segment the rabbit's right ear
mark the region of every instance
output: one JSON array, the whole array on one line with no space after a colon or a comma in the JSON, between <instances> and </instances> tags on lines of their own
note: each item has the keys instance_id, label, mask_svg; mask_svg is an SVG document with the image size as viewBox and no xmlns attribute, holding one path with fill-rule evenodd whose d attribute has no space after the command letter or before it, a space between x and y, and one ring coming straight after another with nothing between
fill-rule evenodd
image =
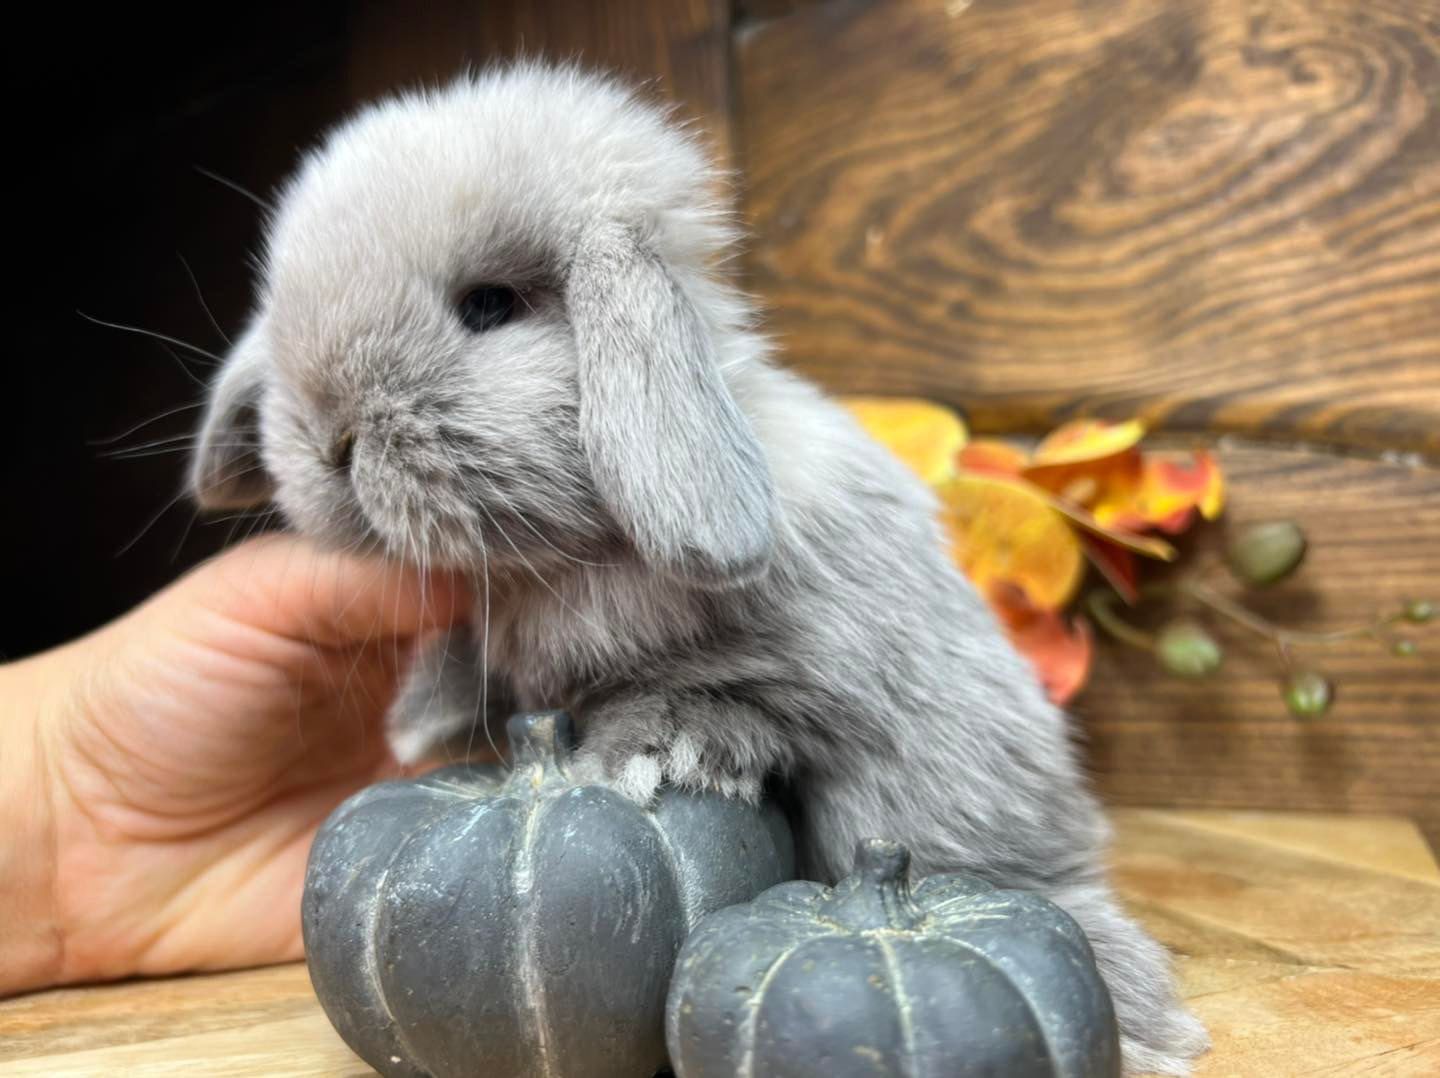
<instances>
[{"instance_id":1,"label":"rabbit's right ear","mask_svg":"<svg viewBox=\"0 0 1440 1078\"><path fill-rule=\"evenodd\" d=\"M193 497L203 509L230 509L251 508L267 502L272 494L272 483L263 466L260 451L259 409L268 359L259 322L254 324L235 342L211 389L190 471L190 486Z\"/></svg>"},{"instance_id":2,"label":"rabbit's right ear","mask_svg":"<svg viewBox=\"0 0 1440 1078\"><path fill-rule=\"evenodd\" d=\"M599 495L642 557L656 569L708 587L726 587L752 579L764 570L775 544L775 498L768 463L757 437L722 376L710 330L663 260L631 230L603 222L591 230L570 272L566 300L579 352L580 434Z\"/></svg>"}]
</instances>

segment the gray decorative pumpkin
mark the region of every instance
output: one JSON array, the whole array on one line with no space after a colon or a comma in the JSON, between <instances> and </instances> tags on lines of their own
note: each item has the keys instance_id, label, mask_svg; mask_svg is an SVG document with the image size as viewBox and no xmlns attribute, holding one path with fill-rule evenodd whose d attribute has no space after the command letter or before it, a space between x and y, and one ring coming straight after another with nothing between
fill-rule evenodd
<instances>
[{"instance_id":1,"label":"gray decorative pumpkin","mask_svg":"<svg viewBox=\"0 0 1440 1078\"><path fill-rule=\"evenodd\" d=\"M352 796L321 826L310 855L301 913L313 987L332 1023L356 1052L384 1075L645 1078L665 1064L663 1005L676 954L689 930L709 911L747 899L793 874L793 844L782 814L720 797L664 792L650 810L568 773L572 730L569 717L555 712L514 717L507 726L515 767L464 765L444 768L417 780L381 783Z\"/></svg>"},{"instance_id":2,"label":"gray decorative pumpkin","mask_svg":"<svg viewBox=\"0 0 1440 1078\"><path fill-rule=\"evenodd\" d=\"M714 913L691 935L681 951L667 1006L667 1039L678 1078L958 1078L983 1075L1001 1078L1108 1078L1119 1074L1118 1034L1112 1004L1083 932L1067 914L1038 896L995 888L971 875L935 876L909 888L909 852L895 843L871 839L859 845L854 874L832 889L804 881L781 884L748 903Z\"/></svg>"}]
</instances>

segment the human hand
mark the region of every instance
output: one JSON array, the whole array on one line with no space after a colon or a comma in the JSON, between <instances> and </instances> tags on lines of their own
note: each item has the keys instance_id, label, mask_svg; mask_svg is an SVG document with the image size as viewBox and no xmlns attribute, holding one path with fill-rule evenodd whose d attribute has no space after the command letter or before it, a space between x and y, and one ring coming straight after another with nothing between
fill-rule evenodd
<instances>
[{"instance_id":1,"label":"human hand","mask_svg":"<svg viewBox=\"0 0 1440 1078\"><path fill-rule=\"evenodd\" d=\"M463 617L468 599L460 581L375 560L327 552L295 537L275 535L251 541L207 562L124 617L83 639L0 670L0 698L7 713L0 728L0 927L0 993L57 983L259 964L301 957L299 903L308 848L318 826L343 797L397 769L383 737L382 718L416 640Z\"/></svg>"}]
</instances>

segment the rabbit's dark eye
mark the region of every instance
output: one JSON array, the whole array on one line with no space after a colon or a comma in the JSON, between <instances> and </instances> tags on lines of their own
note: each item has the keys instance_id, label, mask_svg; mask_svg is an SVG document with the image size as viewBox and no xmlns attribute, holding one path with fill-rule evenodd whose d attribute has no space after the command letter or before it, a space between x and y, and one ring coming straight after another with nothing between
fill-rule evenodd
<instances>
[{"instance_id":1,"label":"rabbit's dark eye","mask_svg":"<svg viewBox=\"0 0 1440 1078\"><path fill-rule=\"evenodd\" d=\"M458 305L459 316L468 330L477 333L493 329L505 324L513 317L520 301L518 293L512 288L496 285L487 285L473 288L463 296Z\"/></svg>"}]
</instances>

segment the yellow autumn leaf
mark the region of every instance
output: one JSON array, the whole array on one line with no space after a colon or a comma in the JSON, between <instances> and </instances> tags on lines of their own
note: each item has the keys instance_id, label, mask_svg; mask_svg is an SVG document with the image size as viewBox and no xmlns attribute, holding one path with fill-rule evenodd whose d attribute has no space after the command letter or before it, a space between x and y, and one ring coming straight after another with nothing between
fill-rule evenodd
<instances>
[{"instance_id":1,"label":"yellow autumn leaf","mask_svg":"<svg viewBox=\"0 0 1440 1078\"><path fill-rule=\"evenodd\" d=\"M1129 450L1138 444L1146 432L1144 424L1138 420L1130 420L1118 423L1094 419L1079 419L1068 422L1057 428L1042 440L1031 455L1027 470L1101 460Z\"/></svg>"},{"instance_id":2,"label":"yellow autumn leaf","mask_svg":"<svg viewBox=\"0 0 1440 1078\"><path fill-rule=\"evenodd\" d=\"M994 585L1009 584L1021 590L1032 605L1041 610L1056 610L1073 596L1085 568L1080 542L1066 518L1053 507L1043 492L1023 482L990 475L962 473L943 484L939 491L952 539L955 561L983 593Z\"/></svg>"},{"instance_id":3,"label":"yellow autumn leaf","mask_svg":"<svg viewBox=\"0 0 1440 1078\"><path fill-rule=\"evenodd\" d=\"M967 441L968 433L963 422L955 412L934 402L913 398L847 397L840 401L872 437L887 447L929 485L938 485L955 474L955 456Z\"/></svg>"}]
</instances>

